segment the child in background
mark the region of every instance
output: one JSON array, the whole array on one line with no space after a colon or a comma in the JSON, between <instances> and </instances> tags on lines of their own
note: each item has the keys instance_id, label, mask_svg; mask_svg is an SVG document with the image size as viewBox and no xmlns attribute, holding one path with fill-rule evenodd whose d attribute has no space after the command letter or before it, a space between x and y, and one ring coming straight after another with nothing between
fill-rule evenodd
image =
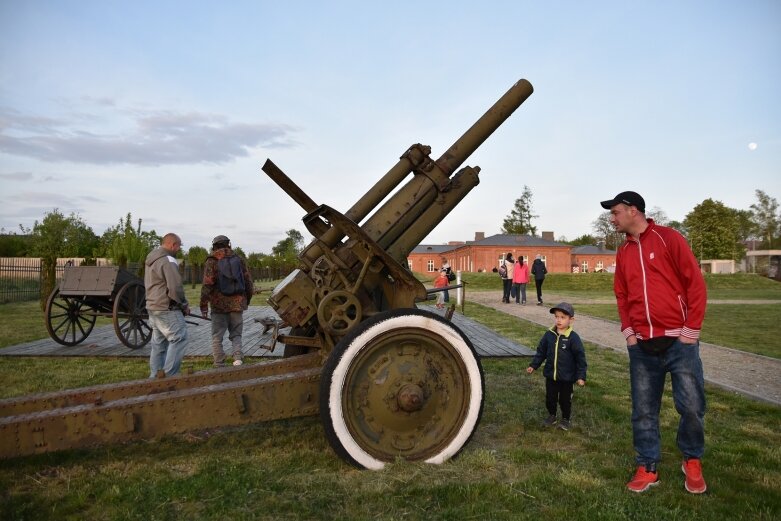
<instances>
[{"instance_id":1,"label":"child in background","mask_svg":"<svg viewBox=\"0 0 781 521\"><path fill-rule=\"evenodd\" d=\"M440 270L438 277L434 280L434 288L443 288L448 286L449 282L447 278L447 273L444 268ZM441 309L445 307L444 300L444 291L437 292L436 307Z\"/></svg>"},{"instance_id":2,"label":"child in background","mask_svg":"<svg viewBox=\"0 0 781 521\"><path fill-rule=\"evenodd\" d=\"M580 387L585 385L587 366L584 347L579 335L572 330L574 319L574 309L571 304L563 302L550 309L555 318L555 325L545 332L538 345L536 354L526 371L531 374L545 361L543 373L546 379L546 407L550 415L543 423L547 426L557 425L557 402L561 409L562 419L557 426L564 431L571 427L571 411L573 388L575 381Z\"/></svg>"}]
</instances>

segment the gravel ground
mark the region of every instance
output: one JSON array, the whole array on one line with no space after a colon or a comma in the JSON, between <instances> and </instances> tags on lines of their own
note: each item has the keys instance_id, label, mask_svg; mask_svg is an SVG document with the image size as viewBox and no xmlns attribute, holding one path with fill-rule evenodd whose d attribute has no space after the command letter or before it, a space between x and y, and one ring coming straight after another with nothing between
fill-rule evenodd
<instances>
[{"instance_id":1,"label":"gravel ground","mask_svg":"<svg viewBox=\"0 0 781 521\"><path fill-rule=\"evenodd\" d=\"M705 380L710 383L752 398L772 403L781 407L781 360L745 352L736 349L700 342L700 352L704 368ZM580 303L611 303L615 301L589 300L569 300L576 310L576 318L575 329L583 340L626 354L626 345L617 322L578 314L576 306ZM544 297L547 302L543 307L534 304L518 305L513 302L509 304L502 303L500 292L469 292L468 300L488 306L528 321L548 327L552 325L549 307L563 300L555 294L545 293ZM746 304L763 304L771 301L745 301ZM739 301L728 301L735 304Z\"/></svg>"}]
</instances>

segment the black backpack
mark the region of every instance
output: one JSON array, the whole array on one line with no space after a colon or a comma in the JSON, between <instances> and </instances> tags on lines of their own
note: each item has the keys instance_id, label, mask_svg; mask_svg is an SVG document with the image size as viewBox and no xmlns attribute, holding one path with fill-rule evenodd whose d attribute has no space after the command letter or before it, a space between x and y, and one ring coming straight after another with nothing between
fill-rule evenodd
<instances>
[{"instance_id":1,"label":"black backpack","mask_svg":"<svg viewBox=\"0 0 781 521\"><path fill-rule=\"evenodd\" d=\"M217 285L219 290L223 295L230 296L245 293L245 286L242 267L240 258L235 255L224 257L218 260L217 266L218 278Z\"/></svg>"}]
</instances>

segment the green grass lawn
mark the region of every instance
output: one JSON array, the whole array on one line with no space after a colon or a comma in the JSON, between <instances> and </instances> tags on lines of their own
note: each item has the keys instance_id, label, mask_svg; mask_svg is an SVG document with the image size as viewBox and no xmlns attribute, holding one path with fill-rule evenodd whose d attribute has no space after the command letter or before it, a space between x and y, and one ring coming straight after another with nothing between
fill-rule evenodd
<instances>
[{"instance_id":1,"label":"green grass lawn","mask_svg":"<svg viewBox=\"0 0 781 521\"><path fill-rule=\"evenodd\" d=\"M524 374L528 359L485 360L486 398L482 421L472 441L460 456L440 466L398 462L379 472L357 470L339 460L329 448L317 417L256 424L248 427L169 436L163 440L49 454L0 461L0 519L158 520L191 519L307 519L352 520L381 519L457 520L572 519L733 519L776 519L781 511L781 421L778 408L708 386L707 443L704 465L710 491L701 497L683 491L680 457L674 441L677 417L667 389L661 415L663 450L660 485L642 496L625 491L624 484L633 469L626 356L587 344L589 370L587 387L576 389L573 408L574 429L566 432L544 428L544 381L540 374ZM29 359L22 378L41 391L97 383L96 372L110 380L145 375L146 364L130 360L105 361L92 372L80 360L58 360L56 369L45 360ZM468 315L520 342L529 343L539 337L545 329L477 305L467 306ZM0 363L0 377L5 383L23 361L16 359ZM51 371L71 375L52 382Z\"/></svg>"},{"instance_id":2,"label":"green grass lawn","mask_svg":"<svg viewBox=\"0 0 781 521\"><path fill-rule=\"evenodd\" d=\"M660 467L662 484L641 496L623 489L633 469L627 360L624 355L588 344L588 385L575 391L571 432L544 429L544 378L524 373L529 359L484 360L486 394L483 418L472 441L460 456L440 466L398 462L379 472L356 470L337 458L328 445L317 417L262 423L247 427L206 431L167 437L162 440L18 458L0 462L0 520L55 520L304 519L351 520L382 519L458 520L573 519L778 519L781 512L781 416L779 408L707 385L705 476L710 490L701 497L684 492L675 432L678 420L668 386L660 415L664 457ZM145 377L149 368L146 360L0 358L0 398ZM779 337L768 333L779 315L772 306L737 306L728 304L709 306L705 329L721 340L739 329L743 341L750 330L764 332L763 339ZM520 344L535 345L545 328L470 302L466 314ZM16 344L42 320L37 303L0 305L0 341ZM765 288L745 287L715 289L776 295L776 285ZM578 312L608 316L610 306L582 305ZM758 309L769 311L758 323L751 322ZM197 303L197 287L188 298ZM572 283L558 291L573 290Z\"/></svg>"}]
</instances>

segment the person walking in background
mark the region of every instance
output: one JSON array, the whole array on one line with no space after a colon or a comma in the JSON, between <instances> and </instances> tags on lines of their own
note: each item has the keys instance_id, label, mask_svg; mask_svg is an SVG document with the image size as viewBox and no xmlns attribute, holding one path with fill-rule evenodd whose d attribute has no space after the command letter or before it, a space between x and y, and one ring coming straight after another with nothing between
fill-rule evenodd
<instances>
[{"instance_id":1,"label":"person walking in background","mask_svg":"<svg viewBox=\"0 0 781 521\"><path fill-rule=\"evenodd\" d=\"M209 304L211 308L211 336L214 367L223 367L226 356L222 346L226 329L232 346L233 365L237 366L243 363L242 343L243 323L243 311L247 309L253 294L253 282L245 261L231 250L230 240L225 235L219 235L213 239L212 254L208 257L204 266L203 282L200 300L200 308L203 318L207 317Z\"/></svg>"},{"instance_id":2,"label":"person walking in background","mask_svg":"<svg viewBox=\"0 0 781 521\"><path fill-rule=\"evenodd\" d=\"M543 305L542 290L542 286L547 273L547 269L541 258L541 255L537 254L532 265L531 272L534 276L537 296L537 305Z\"/></svg>"},{"instance_id":3,"label":"person walking in background","mask_svg":"<svg viewBox=\"0 0 781 521\"><path fill-rule=\"evenodd\" d=\"M447 274L444 268L442 268L439 273L434 282L434 288L444 288L448 286ZM445 299L444 294L446 290L437 292L436 297L436 307L441 309L445 307Z\"/></svg>"},{"instance_id":4,"label":"person walking in background","mask_svg":"<svg viewBox=\"0 0 781 521\"><path fill-rule=\"evenodd\" d=\"M514 264L514 259L512 253L508 252L505 258L500 264L499 273L503 283L503 295L502 302L509 303L510 295L513 282Z\"/></svg>"},{"instance_id":5,"label":"person walking in background","mask_svg":"<svg viewBox=\"0 0 781 521\"><path fill-rule=\"evenodd\" d=\"M707 297L706 286L699 265L686 240L674 229L658 225L645 216L645 201L637 192L627 191L601 203L602 207L610 210L610 220L617 232L626 233L625 241L617 251L614 287L622 332L626 338L629 361L632 407L632 427L637 470L626 486L632 492L642 492L659 483L657 465L661 458L659 416L667 372L671 375L673 399L680 418L677 435L677 445L683 456L682 468L686 491L697 494L705 492L707 487L702 474L701 458L704 452L704 417L706 408L703 369L699 351L699 336L705 313Z\"/></svg>"},{"instance_id":6,"label":"person walking in background","mask_svg":"<svg viewBox=\"0 0 781 521\"><path fill-rule=\"evenodd\" d=\"M188 333L184 316L190 314L189 304L185 296L183 285L175 255L181 250L182 242L178 235L169 232L162 239L161 246L151 251L146 257L145 264L144 282L146 297L146 306L149 316L149 323L152 329L150 363L150 378L176 375L180 369L187 345Z\"/></svg>"},{"instance_id":7,"label":"person walking in background","mask_svg":"<svg viewBox=\"0 0 781 521\"><path fill-rule=\"evenodd\" d=\"M574 309L568 302L563 302L550 309L550 313L554 314L554 326L545 332L538 345L536 353L526 371L530 375L545 361L543 373L546 379L546 407L549 415L543 424L551 427L557 424L560 429L568 431L571 426L571 408L574 382L581 386L585 385L587 366L584 346L579 336L572 328L574 321ZM557 422L557 404L561 408L562 420Z\"/></svg>"},{"instance_id":8,"label":"person walking in background","mask_svg":"<svg viewBox=\"0 0 781 521\"><path fill-rule=\"evenodd\" d=\"M529 273L528 264L524 263L523 256L519 256L516 260L513 275L513 283L515 287L515 295L516 303L524 305L526 304L526 286L529 280Z\"/></svg>"},{"instance_id":9,"label":"person walking in background","mask_svg":"<svg viewBox=\"0 0 781 521\"><path fill-rule=\"evenodd\" d=\"M456 277L453 271L446 258L442 258L442 264L441 269L445 272L448 284L456 279ZM445 303L449 302L449 290L443 290Z\"/></svg>"}]
</instances>

